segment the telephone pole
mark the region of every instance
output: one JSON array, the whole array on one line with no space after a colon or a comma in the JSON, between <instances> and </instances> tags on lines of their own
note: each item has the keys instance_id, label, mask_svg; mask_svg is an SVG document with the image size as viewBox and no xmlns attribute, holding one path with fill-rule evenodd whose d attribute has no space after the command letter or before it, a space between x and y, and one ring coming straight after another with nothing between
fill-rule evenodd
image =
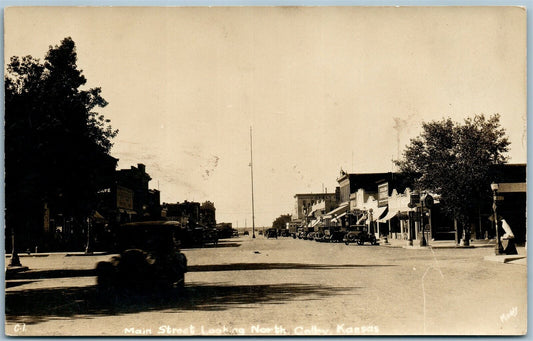
<instances>
[{"instance_id":1,"label":"telephone pole","mask_svg":"<svg viewBox=\"0 0 533 341\"><path fill-rule=\"evenodd\" d=\"M255 235L255 230L254 201L254 197L253 176L253 153L252 132L252 126L250 126L250 158L251 178L251 191L252 211L252 238L256 238Z\"/></svg>"}]
</instances>

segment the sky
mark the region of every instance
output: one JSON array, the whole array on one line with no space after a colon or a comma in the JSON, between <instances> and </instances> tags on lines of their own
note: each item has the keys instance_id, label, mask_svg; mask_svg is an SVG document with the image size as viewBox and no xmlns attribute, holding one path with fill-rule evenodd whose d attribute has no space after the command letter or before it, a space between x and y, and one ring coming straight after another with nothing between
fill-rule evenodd
<instances>
[{"instance_id":1,"label":"sky","mask_svg":"<svg viewBox=\"0 0 533 341\"><path fill-rule=\"evenodd\" d=\"M398 158L410 139L420 134L422 122L450 117L458 122L477 114L499 114L511 142L509 155L511 163L527 163L526 93L526 14L524 9L513 7L196 7L182 8L142 7L21 7L5 9L5 57L31 55L42 60L49 48L69 36L76 42L79 66L88 81L87 87L100 87L109 105L100 111L118 131L111 154L117 158L120 170L142 162L151 177L150 187L161 190L161 202L213 201L217 209L217 222L231 222L236 227L251 226L250 126L253 130L253 159L255 226L268 226L281 214L293 213L295 193L333 192L341 168L348 172L386 172L395 170L392 160Z\"/></svg>"}]
</instances>

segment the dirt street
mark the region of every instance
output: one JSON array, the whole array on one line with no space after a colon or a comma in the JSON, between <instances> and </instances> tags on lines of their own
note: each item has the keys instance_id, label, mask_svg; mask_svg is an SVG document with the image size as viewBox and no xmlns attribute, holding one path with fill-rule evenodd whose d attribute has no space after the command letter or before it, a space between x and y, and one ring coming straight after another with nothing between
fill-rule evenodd
<instances>
[{"instance_id":1,"label":"dirt street","mask_svg":"<svg viewBox=\"0 0 533 341\"><path fill-rule=\"evenodd\" d=\"M110 256L66 257L60 254L43 257L22 257L21 262L32 270L6 281L6 334L23 336L74 335L242 335L343 335L470 334L524 334L527 327L527 266L519 264L504 264L486 261L482 258L493 253L491 248L414 250L383 246L331 244L287 238L267 239L261 236L253 240L247 236L223 241L216 247L183 250L189 260L189 271L186 275L186 290L182 297L172 297L165 294L101 297L95 287L94 267L99 260L107 260Z\"/></svg>"}]
</instances>

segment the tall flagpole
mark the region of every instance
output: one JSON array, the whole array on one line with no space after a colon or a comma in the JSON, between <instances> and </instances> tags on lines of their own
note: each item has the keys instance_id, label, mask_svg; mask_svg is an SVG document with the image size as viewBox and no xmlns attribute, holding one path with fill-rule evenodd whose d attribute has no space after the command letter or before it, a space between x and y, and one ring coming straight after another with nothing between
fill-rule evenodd
<instances>
[{"instance_id":1,"label":"tall flagpole","mask_svg":"<svg viewBox=\"0 0 533 341\"><path fill-rule=\"evenodd\" d=\"M252 210L252 238L256 238L255 235L255 225L254 204L254 200L253 179L253 153L252 148L253 150L252 137L252 126L250 126L250 153L251 159L250 157L251 176L251 180Z\"/></svg>"}]
</instances>

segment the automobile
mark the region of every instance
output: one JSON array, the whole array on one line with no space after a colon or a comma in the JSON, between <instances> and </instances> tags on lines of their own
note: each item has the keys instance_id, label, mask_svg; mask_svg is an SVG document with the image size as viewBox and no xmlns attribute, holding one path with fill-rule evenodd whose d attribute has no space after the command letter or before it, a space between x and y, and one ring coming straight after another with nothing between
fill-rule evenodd
<instances>
[{"instance_id":1,"label":"automobile","mask_svg":"<svg viewBox=\"0 0 533 341\"><path fill-rule=\"evenodd\" d=\"M276 229L268 229L265 234L266 237L269 238L276 238L276 240L278 235Z\"/></svg>"},{"instance_id":2,"label":"automobile","mask_svg":"<svg viewBox=\"0 0 533 341\"><path fill-rule=\"evenodd\" d=\"M263 235L263 231L261 229L259 232L259 235Z\"/></svg>"},{"instance_id":3,"label":"automobile","mask_svg":"<svg viewBox=\"0 0 533 341\"><path fill-rule=\"evenodd\" d=\"M244 231L243 235L248 236L249 235L249 231Z\"/></svg>"},{"instance_id":4,"label":"automobile","mask_svg":"<svg viewBox=\"0 0 533 341\"><path fill-rule=\"evenodd\" d=\"M117 230L117 243L120 253L112 258L108 261L97 262L96 269L97 284L99 289L141 289L154 290L168 288L183 289L185 277L187 270L187 258L179 249L183 230L179 222L173 221L148 221L123 224Z\"/></svg>"},{"instance_id":5,"label":"automobile","mask_svg":"<svg viewBox=\"0 0 533 341\"><path fill-rule=\"evenodd\" d=\"M197 224L189 224L183 228L180 232L180 238L181 246L189 248L190 247L203 247L205 242L205 227Z\"/></svg>"},{"instance_id":6,"label":"automobile","mask_svg":"<svg viewBox=\"0 0 533 341\"><path fill-rule=\"evenodd\" d=\"M356 242L358 245L362 245L366 242L370 242L372 246L373 245L378 245L376 237L372 234L368 234L368 227L365 225L354 225L350 227L350 231L347 232L343 239L346 245Z\"/></svg>"},{"instance_id":7,"label":"automobile","mask_svg":"<svg viewBox=\"0 0 533 341\"><path fill-rule=\"evenodd\" d=\"M314 240L318 242L324 242L326 241L325 237L325 233L318 231L320 232L315 232L314 236Z\"/></svg>"},{"instance_id":8,"label":"automobile","mask_svg":"<svg viewBox=\"0 0 533 341\"><path fill-rule=\"evenodd\" d=\"M340 242L343 242L345 236L347 232L345 231L330 231L329 233L329 237L326 239L330 240L328 241L334 243Z\"/></svg>"},{"instance_id":9,"label":"automobile","mask_svg":"<svg viewBox=\"0 0 533 341\"><path fill-rule=\"evenodd\" d=\"M281 232L281 236L284 237L290 237L291 235L289 231L290 230L284 230Z\"/></svg>"},{"instance_id":10,"label":"automobile","mask_svg":"<svg viewBox=\"0 0 533 341\"><path fill-rule=\"evenodd\" d=\"M203 230L203 244L206 245L204 244L210 243L216 246L218 243L219 238L217 229L213 227L205 227Z\"/></svg>"},{"instance_id":11,"label":"automobile","mask_svg":"<svg viewBox=\"0 0 533 341\"><path fill-rule=\"evenodd\" d=\"M310 240L314 240L314 238L315 232L308 232L305 239Z\"/></svg>"}]
</instances>

